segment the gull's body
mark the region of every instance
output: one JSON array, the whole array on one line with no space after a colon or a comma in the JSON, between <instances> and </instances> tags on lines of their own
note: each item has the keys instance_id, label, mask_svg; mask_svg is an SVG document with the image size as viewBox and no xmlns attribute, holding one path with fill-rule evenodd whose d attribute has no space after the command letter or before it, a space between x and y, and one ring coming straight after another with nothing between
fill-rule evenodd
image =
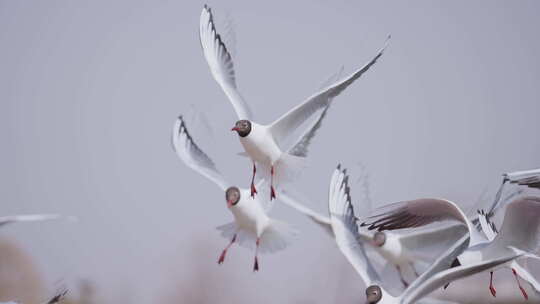
<instances>
[{"instance_id":1,"label":"gull's body","mask_svg":"<svg viewBox=\"0 0 540 304\"><path fill-rule=\"evenodd\" d=\"M358 241L359 236L357 221L352 205L347 175L338 167L331 178L329 193L329 209L332 226L338 247L363 280L366 286L366 304L410 304L415 303L433 291L449 282L467 277L497 266L519 257L521 253L513 253L509 256L494 259L466 266L459 266L447 270L448 266L468 245L468 236L462 237L458 242L445 252L419 277L400 295L392 295L382 285L381 280L365 251L363 242Z\"/></svg>"},{"instance_id":2,"label":"gull's body","mask_svg":"<svg viewBox=\"0 0 540 304\"><path fill-rule=\"evenodd\" d=\"M253 163L253 173L251 185L251 195L254 196L257 192L254 182L257 165L262 167L270 173L270 199L275 198L274 182L292 180L303 166L302 156L291 153L284 147L287 137L303 124L307 120L316 113L326 108L331 104L332 100L369 69L382 54L386 46L379 50L375 57L362 67L358 69L349 76L328 85L288 112L270 124L263 124L253 121L252 112L237 88L233 59L221 37L217 32L211 10L206 4L201 13L200 20L199 35L203 53L208 64L213 77L223 90L232 104L239 120L232 129L237 132L246 155L250 157Z\"/></svg>"},{"instance_id":3,"label":"gull's body","mask_svg":"<svg viewBox=\"0 0 540 304\"><path fill-rule=\"evenodd\" d=\"M257 253L272 253L286 248L296 233L288 224L269 217L268 213L273 205L266 196L251 197L250 189L233 186L222 176L211 159L198 147L189 133L182 117L179 117L174 126L172 139L173 147L180 159L190 168L214 182L222 190L226 193L227 207L235 220L231 223L218 227L223 237L227 238L230 242L219 258L218 262L223 263L227 251L234 242L242 246L249 247L255 247L255 257L254 270L258 270ZM311 139L319 127L324 116L323 111L313 126L305 132L294 147L298 151L306 151ZM265 181L261 181L258 185L262 185Z\"/></svg>"},{"instance_id":4,"label":"gull's body","mask_svg":"<svg viewBox=\"0 0 540 304\"><path fill-rule=\"evenodd\" d=\"M536 258L537 257L529 252L535 252L539 245L537 240L538 232L540 228L540 197L524 197L509 203L505 213L505 218L502 226L501 233L494 235L488 231L484 220L480 220L486 236L482 235L477 231L472 222L454 202L441 199L419 199L391 204L384 207L385 211L370 217L370 221L362 224L364 226L369 225L369 229L386 230L420 227L435 222L447 220L459 221L467 227L471 238L468 248L458 256L455 264L468 265L511 254L517 250L529 253L524 256ZM493 271L502 268L511 268L519 287L524 297L528 298L527 294L520 284L517 275L528 281L538 293L536 280L530 282L528 273L519 273L520 267L512 267L518 265L514 260L490 269L491 274L489 290L495 298L496 291L492 283Z\"/></svg>"},{"instance_id":5,"label":"gull's body","mask_svg":"<svg viewBox=\"0 0 540 304\"><path fill-rule=\"evenodd\" d=\"M358 229L358 241L363 243L373 249L391 265L397 270L401 281L404 286L408 285L405 275L406 272L413 273L418 277L418 273L415 264L420 263L431 263L436 255L444 251L444 249L453 244L467 233L467 229L460 225L447 225L449 226L423 229L406 233L397 233L389 231L379 232L377 235L365 229ZM330 218L314 211L308 208L303 204L297 203L298 199L291 194L286 189L280 192L281 201L294 209L307 216L317 224L324 227L334 238L331 226ZM361 198L362 207L365 208L369 206L369 197L364 193L362 200Z\"/></svg>"}]
</instances>

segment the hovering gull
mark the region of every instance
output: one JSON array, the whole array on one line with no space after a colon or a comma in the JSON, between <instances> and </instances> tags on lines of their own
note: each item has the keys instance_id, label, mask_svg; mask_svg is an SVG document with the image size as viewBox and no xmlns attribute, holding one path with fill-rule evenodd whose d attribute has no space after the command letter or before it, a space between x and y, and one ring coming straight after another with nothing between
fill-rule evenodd
<instances>
[{"instance_id":1,"label":"hovering gull","mask_svg":"<svg viewBox=\"0 0 540 304\"><path fill-rule=\"evenodd\" d=\"M391 265L396 268L403 286L407 287L408 285L403 273L407 269L411 269L417 277L419 275L414 265L418 262L429 263L433 261L434 253L441 253L445 249L467 233L467 229L457 223L453 225L423 229L406 233L394 233L390 231L379 231L374 234L363 229L358 229L358 237L357 241L362 243L371 247L388 262L387 266ZM287 205L307 216L317 224L321 226L334 237L332 230L330 218L314 211L308 208L303 204L298 203L298 199L290 194L286 189L280 190L280 200Z\"/></svg>"},{"instance_id":2,"label":"hovering gull","mask_svg":"<svg viewBox=\"0 0 540 304\"><path fill-rule=\"evenodd\" d=\"M450 264L467 246L469 237L465 236L443 254L419 277L402 293L398 296L393 296L382 286L380 277L372 264L365 251L363 242L358 242L359 236L357 221L351 201L348 177L344 171L338 166L331 179L329 193L329 209L332 226L339 249L362 278L366 286L366 303L371 304L379 303L384 304L408 304L415 303L433 291L449 282L461 279L492 268L505 263L519 257L521 253L512 252L509 256L490 259L464 266L447 269Z\"/></svg>"},{"instance_id":3,"label":"hovering gull","mask_svg":"<svg viewBox=\"0 0 540 304\"><path fill-rule=\"evenodd\" d=\"M303 162L302 157L285 152L283 146L289 134L293 132L315 113L329 106L334 97L338 95L363 74L381 57L389 39L374 58L361 68L342 80L334 82L310 97L302 103L295 107L278 119L267 125L259 124L254 121L248 105L237 89L235 72L232 58L216 29L210 7L205 5L200 15L200 40L204 55L214 78L221 87L231 102L239 119L231 130L237 132L240 141L246 153L251 159L253 163L253 169L250 193L253 198L257 192L255 185L256 167L259 165L270 171L270 199L275 198L274 182L290 179L301 169Z\"/></svg>"},{"instance_id":4,"label":"hovering gull","mask_svg":"<svg viewBox=\"0 0 540 304\"><path fill-rule=\"evenodd\" d=\"M29 214L27 215L20 215L4 216L0 217L0 226L2 226L13 223L22 222L42 221L62 219L73 220L77 220L75 217L59 215L60 214Z\"/></svg>"},{"instance_id":5,"label":"hovering gull","mask_svg":"<svg viewBox=\"0 0 540 304\"><path fill-rule=\"evenodd\" d=\"M251 199L249 189L236 187L228 182L217 169L213 161L198 147L189 133L181 115L175 122L172 139L173 147L180 159L189 167L212 181L225 192L225 198L227 202L227 207L234 216L234 222L217 227L222 231L221 235L230 241L219 257L218 264L223 263L228 249L235 243L247 247L255 247L254 271L258 271L259 267L258 260L258 253L271 253L285 249L296 234L295 230L286 223L270 218L267 214L272 206L271 202L259 197ZM300 146L307 149L306 138L312 136L318 127L323 116L322 115L312 128L308 130L295 146L300 150ZM264 184L264 180L258 183Z\"/></svg>"},{"instance_id":6,"label":"hovering gull","mask_svg":"<svg viewBox=\"0 0 540 304\"><path fill-rule=\"evenodd\" d=\"M500 232L490 241L478 232L471 221L456 204L448 200L427 198L395 203L381 208L385 210L378 214L369 217L367 222L362 223L362 227L369 225L369 229L376 229L380 231L419 227L440 221L451 220L458 221L464 224L469 229L470 241L468 248L461 254L457 258L452 265L470 265L497 257L510 254L516 250L527 252L535 252L538 246L537 236L540 225L540 197L529 197L518 198L508 204ZM512 269L524 298L528 300L528 295L519 283L518 275L528 282L535 288L534 283L527 280L531 276L527 273L521 273L521 267L515 267L517 263L508 262L500 265L496 268L491 269L491 276L489 289L495 298L496 291L492 283L493 271L503 267ZM523 256L534 258L539 258L535 255L527 253Z\"/></svg>"}]
</instances>

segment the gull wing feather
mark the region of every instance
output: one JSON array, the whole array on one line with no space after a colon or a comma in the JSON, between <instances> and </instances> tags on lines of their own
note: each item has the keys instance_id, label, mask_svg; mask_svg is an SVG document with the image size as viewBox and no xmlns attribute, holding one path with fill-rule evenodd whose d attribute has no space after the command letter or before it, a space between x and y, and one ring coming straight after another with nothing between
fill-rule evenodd
<instances>
[{"instance_id":1,"label":"gull wing feather","mask_svg":"<svg viewBox=\"0 0 540 304\"><path fill-rule=\"evenodd\" d=\"M296 197L293 198L286 190L281 190L279 198L283 203L303 214L309 218L315 223L323 227L326 232L333 236L333 233L330 218L319 213L307 207L303 204L299 203Z\"/></svg>"},{"instance_id":2,"label":"gull wing feather","mask_svg":"<svg viewBox=\"0 0 540 304\"><path fill-rule=\"evenodd\" d=\"M248 105L238 91L237 87L233 60L215 26L211 8L205 5L201 13L200 22L199 36L204 55L213 76L216 81L230 100L239 119L252 119L252 114Z\"/></svg>"},{"instance_id":3,"label":"gull wing feather","mask_svg":"<svg viewBox=\"0 0 540 304\"><path fill-rule=\"evenodd\" d=\"M427 198L422 198L414 200L398 202L379 208L380 212L369 217L361 226L368 226L369 231L375 229L381 231L420 227L433 223L441 221L454 220L462 223L467 226L471 237L471 244L476 244L484 240L473 226L471 222L459 207L455 203L445 199Z\"/></svg>"},{"instance_id":4,"label":"gull wing feather","mask_svg":"<svg viewBox=\"0 0 540 304\"><path fill-rule=\"evenodd\" d=\"M286 139L287 135L295 130L317 111L326 107L332 102L333 98L337 96L356 80L362 76L365 72L371 68L382 55L388 43L389 36L384 45L379 51L374 58L370 60L367 64L357 70L347 77L321 90L286 113L270 125L270 129L273 136L277 143L280 144Z\"/></svg>"},{"instance_id":5,"label":"gull wing feather","mask_svg":"<svg viewBox=\"0 0 540 304\"><path fill-rule=\"evenodd\" d=\"M497 233L494 223L489 220L486 213L482 210L478 210L478 221L482 230L482 231L488 240L491 241L496 237Z\"/></svg>"},{"instance_id":6,"label":"gull wing feather","mask_svg":"<svg viewBox=\"0 0 540 304\"><path fill-rule=\"evenodd\" d=\"M348 177L345 170L341 170L339 165L335 170L330 183L328 204L331 222L332 227L338 247L349 262L359 274L367 286L380 282L380 278L367 255L362 242L358 240L360 236L358 231L357 218L355 217L353 207L351 202L350 189L348 185Z\"/></svg>"},{"instance_id":7,"label":"gull wing feather","mask_svg":"<svg viewBox=\"0 0 540 304\"><path fill-rule=\"evenodd\" d=\"M172 135L172 146L178 156L187 166L215 183L224 191L228 188L228 184L225 180L222 175L217 169L214 163L198 146L194 141L189 132L182 116L179 116L175 122Z\"/></svg>"},{"instance_id":8,"label":"gull wing feather","mask_svg":"<svg viewBox=\"0 0 540 304\"><path fill-rule=\"evenodd\" d=\"M6 216L0 217L0 226L18 222L23 222L42 221L62 219L77 220L75 217L65 216L57 214L29 214L27 215L18 215Z\"/></svg>"},{"instance_id":9,"label":"gull wing feather","mask_svg":"<svg viewBox=\"0 0 540 304\"><path fill-rule=\"evenodd\" d=\"M534 252L539 248L540 216L540 197L532 196L520 198L513 201L507 206L502 225L500 231L495 238L488 246L496 248L502 248L510 246L515 247L521 250L530 252Z\"/></svg>"},{"instance_id":10,"label":"gull wing feather","mask_svg":"<svg viewBox=\"0 0 540 304\"><path fill-rule=\"evenodd\" d=\"M402 295L400 303L402 304L417 303L415 302L433 291L441 287L447 283L471 276L478 273L491 269L499 265L506 263L519 257L523 254L520 253L514 253L510 255L465 266L460 266L449 269L443 271L439 271L431 275L425 280L416 285L416 283L423 275L413 282ZM444 258L453 257L454 259L458 256L454 253L444 257Z\"/></svg>"}]
</instances>

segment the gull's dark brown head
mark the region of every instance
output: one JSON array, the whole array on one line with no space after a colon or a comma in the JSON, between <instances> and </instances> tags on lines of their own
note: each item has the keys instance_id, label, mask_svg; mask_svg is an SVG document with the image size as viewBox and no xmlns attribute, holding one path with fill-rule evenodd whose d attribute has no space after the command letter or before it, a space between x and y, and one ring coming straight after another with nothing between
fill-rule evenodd
<instances>
[{"instance_id":1,"label":"gull's dark brown head","mask_svg":"<svg viewBox=\"0 0 540 304\"><path fill-rule=\"evenodd\" d=\"M251 122L248 120L240 120L236 122L234 127L230 130L232 131L236 131L240 137L245 137L250 134L252 126Z\"/></svg>"},{"instance_id":2,"label":"gull's dark brown head","mask_svg":"<svg viewBox=\"0 0 540 304\"><path fill-rule=\"evenodd\" d=\"M226 191L226 197L227 205L229 208L237 204L239 201L241 197L240 191L239 188L232 186L234 187L229 187Z\"/></svg>"},{"instance_id":3,"label":"gull's dark brown head","mask_svg":"<svg viewBox=\"0 0 540 304\"><path fill-rule=\"evenodd\" d=\"M381 300L382 296L382 291L380 287L376 285L372 285L367 288L366 289L366 295L367 303L369 304L373 304L377 303Z\"/></svg>"},{"instance_id":4,"label":"gull's dark brown head","mask_svg":"<svg viewBox=\"0 0 540 304\"><path fill-rule=\"evenodd\" d=\"M376 246L381 247L385 244L386 240L386 235L384 232L378 231L373 236L373 242L375 245Z\"/></svg>"}]
</instances>

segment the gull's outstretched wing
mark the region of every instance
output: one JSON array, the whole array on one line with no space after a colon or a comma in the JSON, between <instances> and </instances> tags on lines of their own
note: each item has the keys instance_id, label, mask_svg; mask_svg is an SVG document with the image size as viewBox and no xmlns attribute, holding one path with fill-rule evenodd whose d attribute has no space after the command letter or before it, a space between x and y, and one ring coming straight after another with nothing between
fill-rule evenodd
<instances>
[{"instance_id":1,"label":"gull's outstretched wing","mask_svg":"<svg viewBox=\"0 0 540 304\"><path fill-rule=\"evenodd\" d=\"M234 66L232 58L216 29L211 10L206 4L201 12L200 21L200 41L204 55L213 76L216 81L221 87L231 102L239 119L252 119L252 114L248 105L238 91L236 83Z\"/></svg>"},{"instance_id":2,"label":"gull's outstretched wing","mask_svg":"<svg viewBox=\"0 0 540 304\"><path fill-rule=\"evenodd\" d=\"M367 255L362 242L359 242L359 235L357 222L357 218L355 217L350 195L350 189L348 185L348 177L345 170L341 170L339 165L335 170L331 179L329 190L329 197L328 204L332 228L335 236L336 242L340 250L361 277L367 286L380 282L380 278Z\"/></svg>"},{"instance_id":3,"label":"gull's outstretched wing","mask_svg":"<svg viewBox=\"0 0 540 304\"><path fill-rule=\"evenodd\" d=\"M477 211L478 215L478 221L482 230L482 231L488 240L491 241L495 238L497 234L497 230L493 222L490 221L487 215L484 210L479 210Z\"/></svg>"},{"instance_id":4,"label":"gull's outstretched wing","mask_svg":"<svg viewBox=\"0 0 540 304\"><path fill-rule=\"evenodd\" d=\"M378 209L380 212L369 217L361 226L368 226L368 230L376 229L380 231L387 230L394 230L398 229L420 227L436 222L448 220L458 221L466 225L471 235L471 244L475 244L483 240L468 218L463 212L455 203L448 200L431 198L424 198L414 200L398 202L384 206Z\"/></svg>"},{"instance_id":5,"label":"gull's outstretched wing","mask_svg":"<svg viewBox=\"0 0 540 304\"><path fill-rule=\"evenodd\" d=\"M521 250L535 253L539 246L540 226L540 197L529 196L514 200L507 206L502 225L499 232L493 241L489 246L495 248L502 248L510 246L515 247Z\"/></svg>"},{"instance_id":6,"label":"gull's outstretched wing","mask_svg":"<svg viewBox=\"0 0 540 304\"><path fill-rule=\"evenodd\" d=\"M379 51L376 56L361 68L357 70L347 77L329 86L310 97L302 103L292 109L271 124L270 127L271 133L278 144L282 144L288 135L295 130L317 111L326 107L332 102L333 98L340 94L344 90L357 79L365 73L382 55L388 43L388 38L383 47Z\"/></svg>"},{"instance_id":7,"label":"gull's outstretched wing","mask_svg":"<svg viewBox=\"0 0 540 304\"><path fill-rule=\"evenodd\" d=\"M509 198L502 200L502 194L506 184L515 184L526 187L540 189L540 167L539 169L535 169L505 173L504 172L502 182L496 194L493 202L487 213L488 218L494 216L497 211L504 205L504 203L509 201ZM524 190L520 190L520 191L513 192L519 194ZM509 195L512 196L513 194Z\"/></svg>"},{"instance_id":8,"label":"gull's outstretched wing","mask_svg":"<svg viewBox=\"0 0 540 304\"><path fill-rule=\"evenodd\" d=\"M535 169L523 171L519 171L503 174L504 178L508 180L511 184L512 183L533 188L540 189L540 167L539 169Z\"/></svg>"},{"instance_id":9,"label":"gull's outstretched wing","mask_svg":"<svg viewBox=\"0 0 540 304\"><path fill-rule=\"evenodd\" d=\"M522 253L514 253L514 254L507 256L489 260L465 266L460 266L433 273L428 270L413 282L405 291L402 295L400 303L403 304L410 304L414 303L423 297L446 284L490 269L520 257ZM445 255L438 260L448 260L457 257L459 250L451 250L453 253ZM425 281L420 279L426 274L427 274ZM467 246L458 246L460 250ZM438 266L437 261L433 265Z\"/></svg>"},{"instance_id":10,"label":"gull's outstretched wing","mask_svg":"<svg viewBox=\"0 0 540 304\"><path fill-rule=\"evenodd\" d=\"M20 215L4 216L0 217L0 226L6 225L11 223L22 222L42 221L62 219L75 220L77 219L75 217L65 216L57 214L29 214L27 215Z\"/></svg>"},{"instance_id":11,"label":"gull's outstretched wing","mask_svg":"<svg viewBox=\"0 0 540 304\"><path fill-rule=\"evenodd\" d=\"M280 193L279 199L285 204L303 214L308 217L314 222L324 228L324 230L330 234L333 238L333 233L330 218L318 213L307 207L303 204L299 203L297 199L292 197L287 191L282 189Z\"/></svg>"},{"instance_id":12,"label":"gull's outstretched wing","mask_svg":"<svg viewBox=\"0 0 540 304\"><path fill-rule=\"evenodd\" d=\"M214 163L197 145L193 140L187 129L182 116L179 116L175 122L172 135L172 142L173 148L180 159L189 167L195 171L209 179L219 186L224 191L228 188L228 184L225 180L222 175L217 169Z\"/></svg>"},{"instance_id":13,"label":"gull's outstretched wing","mask_svg":"<svg viewBox=\"0 0 540 304\"><path fill-rule=\"evenodd\" d=\"M468 230L464 225L458 224L452 224L439 227L435 227L422 229L415 229L408 233L399 235L398 238L403 247L405 248L421 261L432 262L435 258L434 254L438 254L443 252L466 234L468 234Z\"/></svg>"},{"instance_id":14,"label":"gull's outstretched wing","mask_svg":"<svg viewBox=\"0 0 540 304\"><path fill-rule=\"evenodd\" d=\"M311 127L306 130L297 141L297 142L288 149L288 153L292 155L302 157L306 157L308 153L308 149L312 139L314 138L318 130L322 126L322 122L326 115L329 108L330 104L325 107L319 116L317 120L313 123ZM340 78L343 71L343 67L341 67L339 71L328 78L324 83L321 89L326 87L336 82Z\"/></svg>"}]
</instances>

